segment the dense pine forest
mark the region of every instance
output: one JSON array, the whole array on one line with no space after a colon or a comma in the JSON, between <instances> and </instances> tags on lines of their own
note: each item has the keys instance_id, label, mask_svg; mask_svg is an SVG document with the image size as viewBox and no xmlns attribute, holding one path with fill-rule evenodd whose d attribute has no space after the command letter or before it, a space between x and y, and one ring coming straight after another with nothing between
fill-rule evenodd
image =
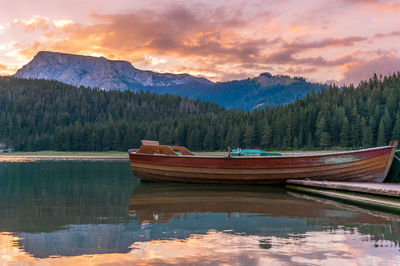
<instances>
[{"instance_id":1,"label":"dense pine forest","mask_svg":"<svg viewBox=\"0 0 400 266\"><path fill-rule=\"evenodd\" d=\"M184 119L192 115L197 115L207 113L217 114L223 110L217 104L190 100L186 98L164 95L157 95L145 93L94 90L82 87L78 88L55 81L18 79L10 77L0 77L0 143L5 143L17 150L25 151L46 150L125 150L138 144L141 138L154 138L152 130L160 128L160 121L167 123L173 119Z\"/></svg>"},{"instance_id":2,"label":"dense pine forest","mask_svg":"<svg viewBox=\"0 0 400 266\"><path fill-rule=\"evenodd\" d=\"M191 100L176 96L142 93L94 90L82 87L78 88L54 81L36 80L26 80L7 77L0 78L0 143L5 143L17 150L76 150L89 151L125 150L139 146L140 139L153 139L165 144L184 145L193 150L226 150L227 146L248 148L279 149L283 150L300 149L355 148L387 145L391 139L400 140L400 72L391 76L379 78L375 76L356 87L351 85L341 88L333 85L326 89L311 93L306 97L289 104L246 112L241 110L225 110L215 104Z\"/></svg>"}]
</instances>

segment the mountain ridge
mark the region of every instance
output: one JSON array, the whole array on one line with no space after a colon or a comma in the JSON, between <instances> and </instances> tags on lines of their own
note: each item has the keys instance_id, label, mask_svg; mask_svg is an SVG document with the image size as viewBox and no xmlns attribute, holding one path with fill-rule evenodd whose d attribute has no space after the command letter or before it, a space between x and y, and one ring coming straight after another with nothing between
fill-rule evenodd
<instances>
[{"instance_id":1,"label":"mountain ridge","mask_svg":"<svg viewBox=\"0 0 400 266\"><path fill-rule=\"evenodd\" d=\"M27 64L16 72L15 77L22 78L55 80L76 86L99 88L106 90L117 90L148 91L158 94L170 94L208 101L217 103L229 109L241 109L248 110L289 103L299 98L303 98L313 91L319 91L324 85L316 83L311 83L300 77L292 77L285 75L272 75L268 72L262 73L258 77L222 82L213 82L201 77L196 77L186 74L159 73L148 70L141 70L134 67L130 62L121 60L110 60L103 57L95 57L61 53L57 52L41 51Z\"/></svg>"},{"instance_id":2,"label":"mountain ridge","mask_svg":"<svg viewBox=\"0 0 400 266\"><path fill-rule=\"evenodd\" d=\"M121 90L130 89L135 86L139 88L145 86L170 86L191 83L197 83L212 84L212 82L204 78L196 77L186 74L159 73L135 68L130 62L121 60L111 60L101 57L86 56L46 51L39 51L31 61L16 72L15 76L19 78L34 78L52 80L57 80L71 85L102 88L106 90L113 89L117 89Z\"/></svg>"}]
</instances>

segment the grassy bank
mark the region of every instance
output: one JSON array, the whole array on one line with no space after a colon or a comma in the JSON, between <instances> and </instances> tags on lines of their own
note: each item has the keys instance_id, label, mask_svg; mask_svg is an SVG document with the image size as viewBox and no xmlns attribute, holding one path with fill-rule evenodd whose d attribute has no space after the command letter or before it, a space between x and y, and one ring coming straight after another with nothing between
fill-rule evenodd
<instances>
[{"instance_id":1,"label":"grassy bank","mask_svg":"<svg viewBox=\"0 0 400 266\"><path fill-rule=\"evenodd\" d=\"M64 151L39 151L37 152L18 152L4 153L0 153L0 162L27 162L47 160L61 161L68 160L129 160L128 152L111 151L107 152L86 152Z\"/></svg>"},{"instance_id":2,"label":"grassy bank","mask_svg":"<svg viewBox=\"0 0 400 266\"><path fill-rule=\"evenodd\" d=\"M38 151L36 152L22 152L0 153L0 162L27 162L47 160L61 161L68 160L95 160L129 160L128 152L113 151L101 152L68 151ZM322 153L333 152L331 151L324 150L322 151L287 151L282 154L285 155L310 155L318 153ZM222 151L206 152L193 152L197 155L203 156L212 155L227 155L227 151Z\"/></svg>"},{"instance_id":3,"label":"grassy bank","mask_svg":"<svg viewBox=\"0 0 400 266\"><path fill-rule=\"evenodd\" d=\"M127 157L129 152L113 151L106 151L102 152L98 151L37 151L35 152L18 152L4 153L0 153L0 156L95 156L116 157ZM297 154L315 154L320 153L339 152L336 150L321 150L317 151L315 150L311 151L297 150L291 151L285 151L281 153L286 155ZM227 154L227 151L193 151L197 155L223 155ZM269 151L272 152L280 152L282 151Z\"/></svg>"},{"instance_id":4,"label":"grassy bank","mask_svg":"<svg viewBox=\"0 0 400 266\"><path fill-rule=\"evenodd\" d=\"M118 157L127 157L129 152L111 151L102 152L98 152L92 151L94 152L76 151L39 151L35 152L18 152L4 153L0 153L0 156L97 156Z\"/></svg>"}]
</instances>

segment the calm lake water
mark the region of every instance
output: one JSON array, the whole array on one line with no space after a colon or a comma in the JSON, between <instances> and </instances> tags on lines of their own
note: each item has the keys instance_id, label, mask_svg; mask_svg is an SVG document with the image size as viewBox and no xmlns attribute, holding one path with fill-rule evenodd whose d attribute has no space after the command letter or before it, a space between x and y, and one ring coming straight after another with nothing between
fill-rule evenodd
<instances>
[{"instance_id":1,"label":"calm lake water","mask_svg":"<svg viewBox=\"0 0 400 266\"><path fill-rule=\"evenodd\" d=\"M175 264L278 265L344 265L348 264L373 265L400 265L400 216L366 209L355 206L290 192L281 187L197 185L141 183L133 176L128 162L113 162L56 161L48 162L0 163L0 265L17 264L95 265L100 264L151 264L156 265Z\"/></svg>"}]
</instances>

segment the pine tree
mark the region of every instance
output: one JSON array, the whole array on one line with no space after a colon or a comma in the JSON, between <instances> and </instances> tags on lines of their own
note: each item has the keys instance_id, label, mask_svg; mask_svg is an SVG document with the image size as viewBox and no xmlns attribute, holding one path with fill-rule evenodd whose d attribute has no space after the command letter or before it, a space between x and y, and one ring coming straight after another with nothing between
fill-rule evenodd
<instances>
[{"instance_id":1,"label":"pine tree","mask_svg":"<svg viewBox=\"0 0 400 266\"><path fill-rule=\"evenodd\" d=\"M362 132L362 126L361 121L359 116L358 115L354 118L353 123L351 129L351 138L352 146L355 147L359 147L361 146L363 133Z\"/></svg>"},{"instance_id":2,"label":"pine tree","mask_svg":"<svg viewBox=\"0 0 400 266\"><path fill-rule=\"evenodd\" d=\"M325 148L328 144L328 139L326 138L330 135L327 132L327 126L325 118L321 112L320 117L316 126L315 138L316 146L319 146Z\"/></svg>"},{"instance_id":3,"label":"pine tree","mask_svg":"<svg viewBox=\"0 0 400 266\"><path fill-rule=\"evenodd\" d=\"M392 137L393 140L397 140L400 141L400 109L397 113L395 124L393 128Z\"/></svg>"},{"instance_id":4,"label":"pine tree","mask_svg":"<svg viewBox=\"0 0 400 266\"><path fill-rule=\"evenodd\" d=\"M254 128L252 126L248 125L246 128L245 134L243 142L244 142L244 147L247 148L253 148L255 144L254 142L255 140L255 135Z\"/></svg>"},{"instance_id":5,"label":"pine tree","mask_svg":"<svg viewBox=\"0 0 400 266\"><path fill-rule=\"evenodd\" d=\"M232 132L230 141L230 145L233 149L234 148L240 147L240 130L238 126L234 126L232 129Z\"/></svg>"},{"instance_id":6,"label":"pine tree","mask_svg":"<svg viewBox=\"0 0 400 266\"><path fill-rule=\"evenodd\" d=\"M267 122L264 127L263 136L262 134L261 143L261 147L265 149L270 148L271 143L271 139L272 135L270 124L269 126L268 122Z\"/></svg>"},{"instance_id":7,"label":"pine tree","mask_svg":"<svg viewBox=\"0 0 400 266\"><path fill-rule=\"evenodd\" d=\"M293 142L293 148L296 150L299 148L298 141L297 137L294 137Z\"/></svg>"},{"instance_id":8,"label":"pine tree","mask_svg":"<svg viewBox=\"0 0 400 266\"><path fill-rule=\"evenodd\" d=\"M205 150L209 151L213 151L215 148L215 132L212 126L207 129L207 133L204 138L203 146Z\"/></svg>"},{"instance_id":9,"label":"pine tree","mask_svg":"<svg viewBox=\"0 0 400 266\"><path fill-rule=\"evenodd\" d=\"M217 147L215 147L219 150L225 150L226 146L226 129L224 124L221 124L219 127L217 134Z\"/></svg>"},{"instance_id":10,"label":"pine tree","mask_svg":"<svg viewBox=\"0 0 400 266\"><path fill-rule=\"evenodd\" d=\"M388 109L385 109L384 115L382 119L384 124L385 134L386 138L385 139L385 143L389 143L390 140L392 136L392 134L394 122L392 118Z\"/></svg>"},{"instance_id":11,"label":"pine tree","mask_svg":"<svg viewBox=\"0 0 400 266\"><path fill-rule=\"evenodd\" d=\"M325 132L322 132L319 143L319 146L325 149L330 145L330 136L328 132L324 131Z\"/></svg>"},{"instance_id":12,"label":"pine tree","mask_svg":"<svg viewBox=\"0 0 400 266\"><path fill-rule=\"evenodd\" d=\"M345 118L344 116L343 123L340 135L340 145L343 147L350 147L351 145L351 132L349 122L346 116Z\"/></svg>"},{"instance_id":13,"label":"pine tree","mask_svg":"<svg viewBox=\"0 0 400 266\"><path fill-rule=\"evenodd\" d=\"M160 129L159 136L159 142L165 144L170 142L169 135L169 131L167 127L166 126L162 126Z\"/></svg>"},{"instance_id":14,"label":"pine tree","mask_svg":"<svg viewBox=\"0 0 400 266\"><path fill-rule=\"evenodd\" d=\"M382 118L379 124L378 133L377 141L376 145L379 146L383 146L387 145L386 140L385 130L384 125L383 119Z\"/></svg>"},{"instance_id":15,"label":"pine tree","mask_svg":"<svg viewBox=\"0 0 400 266\"><path fill-rule=\"evenodd\" d=\"M369 127L365 121L365 119L363 119L362 122L363 133L362 140L362 146L365 148L372 147L373 145L372 131L370 127Z\"/></svg>"}]
</instances>

